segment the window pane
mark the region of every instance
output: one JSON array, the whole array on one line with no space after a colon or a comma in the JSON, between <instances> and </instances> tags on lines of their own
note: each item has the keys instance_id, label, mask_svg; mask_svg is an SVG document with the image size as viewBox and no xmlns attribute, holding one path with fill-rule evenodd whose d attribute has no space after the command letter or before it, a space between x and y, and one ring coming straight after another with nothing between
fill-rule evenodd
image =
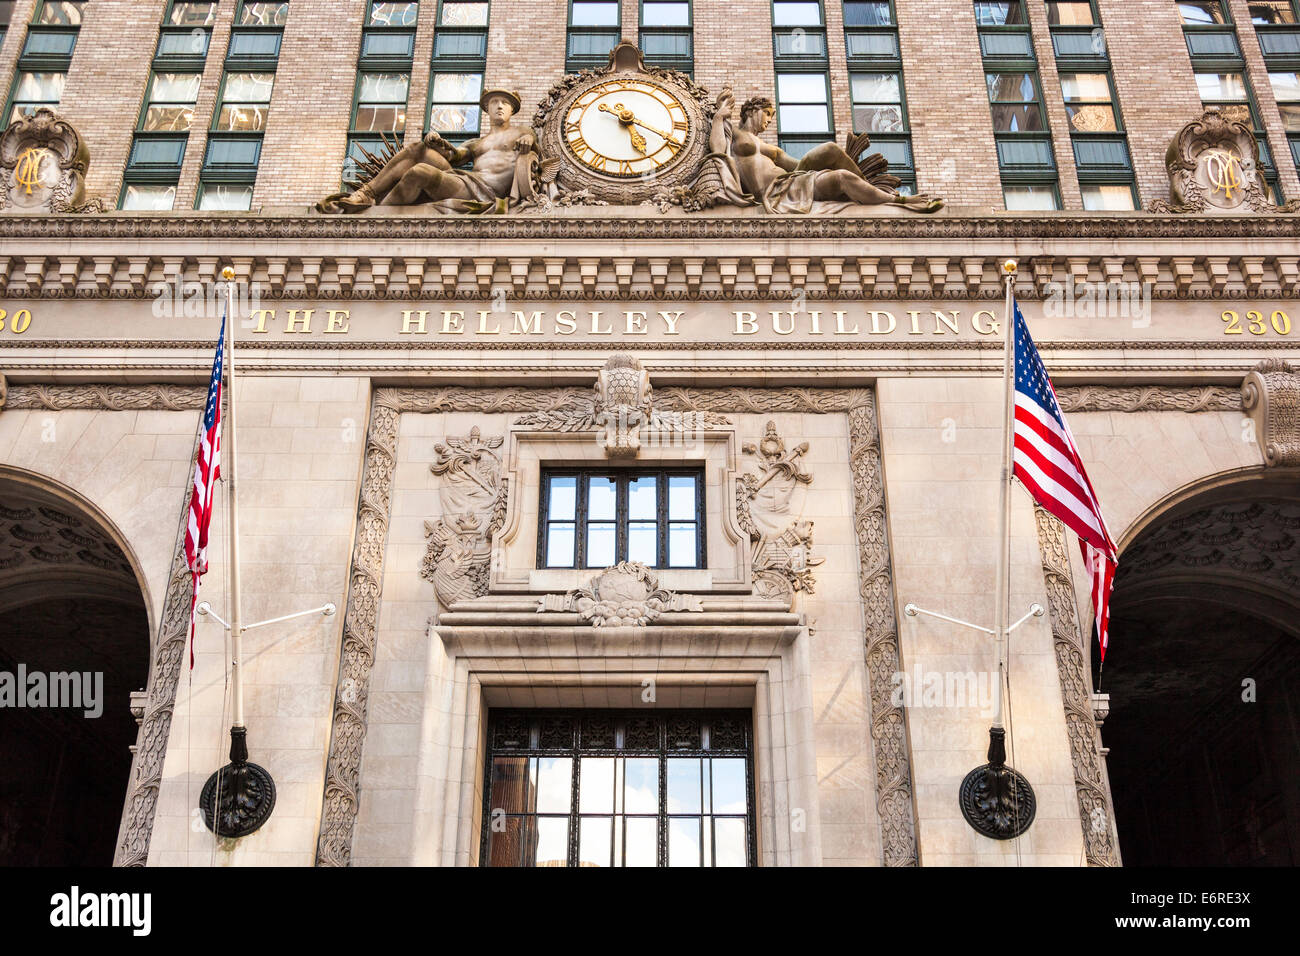
<instances>
[{"instance_id":1,"label":"window pane","mask_svg":"<svg viewBox=\"0 0 1300 956\"><path fill-rule=\"evenodd\" d=\"M1004 199L1007 210L1027 210L1032 211L1053 210L1057 208L1055 193L1053 187L1045 185L1039 186L1030 186L1009 186L1004 188Z\"/></svg>"},{"instance_id":2,"label":"window pane","mask_svg":"<svg viewBox=\"0 0 1300 956\"><path fill-rule=\"evenodd\" d=\"M892 26L890 3L886 2L844 2L844 24L848 27Z\"/></svg>"},{"instance_id":3,"label":"window pane","mask_svg":"<svg viewBox=\"0 0 1300 956\"><path fill-rule=\"evenodd\" d=\"M586 556L586 563L587 567L602 568L612 567L617 562L615 525L611 524L590 524L588 528Z\"/></svg>"},{"instance_id":4,"label":"window pane","mask_svg":"<svg viewBox=\"0 0 1300 956\"><path fill-rule=\"evenodd\" d=\"M1048 11L1048 21L1050 25L1092 25L1094 21L1090 3L1073 0L1051 0L1047 3Z\"/></svg>"},{"instance_id":5,"label":"window pane","mask_svg":"<svg viewBox=\"0 0 1300 956\"><path fill-rule=\"evenodd\" d=\"M556 568L573 567L574 561L575 525L570 523L564 524L550 524L548 533L546 562L546 566Z\"/></svg>"},{"instance_id":6,"label":"window pane","mask_svg":"<svg viewBox=\"0 0 1300 956\"><path fill-rule=\"evenodd\" d=\"M361 131L375 131L398 132L404 131L406 116L404 106L381 107L362 106L358 108L354 129Z\"/></svg>"},{"instance_id":7,"label":"window pane","mask_svg":"<svg viewBox=\"0 0 1300 956\"><path fill-rule=\"evenodd\" d=\"M173 25L196 26L209 26L215 21L216 2L179 2L174 4L171 9L168 22Z\"/></svg>"},{"instance_id":8,"label":"window pane","mask_svg":"<svg viewBox=\"0 0 1300 956\"><path fill-rule=\"evenodd\" d=\"M645 2L642 7L641 25L650 27L661 26L688 26L690 22L690 7L688 2Z\"/></svg>"},{"instance_id":9,"label":"window pane","mask_svg":"<svg viewBox=\"0 0 1300 956\"><path fill-rule=\"evenodd\" d=\"M902 133L906 131L901 108L897 106L858 106L853 109L854 132L883 133Z\"/></svg>"},{"instance_id":10,"label":"window pane","mask_svg":"<svg viewBox=\"0 0 1300 956\"><path fill-rule=\"evenodd\" d=\"M563 817L540 817L534 819L530 828L535 836L536 847L533 859L529 862L538 867L566 867L568 856L568 819Z\"/></svg>"},{"instance_id":11,"label":"window pane","mask_svg":"<svg viewBox=\"0 0 1300 956\"><path fill-rule=\"evenodd\" d=\"M1067 112L1071 126L1075 130L1081 132L1102 132L1117 131L1118 127L1115 113L1112 107L1108 105L1087 105L1081 106L1067 105Z\"/></svg>"},{"instance_id":12,"label":"window pane","mask_svg":"<svg viewBox=\"0 0 1300 956\"><path fill-rule=\"evenodd\" d=\"M60 25L79 26L82 21L82 9L86 4L80 0L46 0L35 23L45 25Z\"/></svg>"},{"instance_id":13,"label":"window pane","mask_svg":"<svg viewBox=\"0 0 1300 956\"><path fill-rule=\"evenodd\" d=\"M449 106L436 104L431 107L429 129L455 133L474 133L479 131L481 122L481 109L477 106Z\"/></svg>"},{"instance_id":14,"label":"window pane","mask_svg":"<svg viewBox=\"0 0 1300 956\"><path fill-rule=\"evenodd\" d=\"M634 523L629 524L628 535L628 551L627 560L644 564L649 567L658 567L658 554L657 525L652 523Z\"/></svg>"},{"instance_id":15,"label":"window pane","mask_svg":"<svg viewBox=\"0 0 1300 956\"><path fill-rule=\"evenodd\" d=\"M695 567L697 559L697 552L696 529L694 524L684 525L675 524L670 526L668 543L669 561L669 567Z\"/></svg>"},{"instance_id":16,"label":"window pane","mask_svg":"<svg viewBox=\"0 0 1300 956\"><path fill-rule=\"evenodd\" d=\"M897 73L875 73L863 74L851 75L852 96L855 103L870 104L897 104L901 102L899 78Z\"/></svg>"},{"instance_id":17,"label":"window pane","mask_svg":"<svg viewBox=\"0 0 1300 956\"><path fill-rule=\"evenodd\" d=\"M534 785L536 789L535 808L537 813L569 813L571 809L572 791L572 759L568 757L536 757Z\"/></svg>"},{"instance_id":18,"label":"window pane","mask_svg":"<svg viewBox=\"0 0 1300 956\"><path fill-rule=\"evenodd\" d=\"M615 758L605 758L583 757L580 764L580 785L579 812L585 814L603 813L607 814L615 812L614 799Z\"/></svg>"},{"instance_id":19,"label":"window pane","mask_svg":"<svg viewBox=\"0 0 1300 956\"><path fill-rule=\"evenodd\" d=\"M986 75L990 99L994 102L1029 102L1037 99L1037 83L1033 74L1025 73L991 73Z\"/></svg>"},{"instance_id":20,"label":"window pane","mask_svg":"<svg viewBox=\"0 0 1300 956\"><path fill-rule=\"evenodd\" d=\"M667 809L669 813L698 813L702 811L701 798L701 760L697 758L669 758L667 772Z\"/></svg>"},{"instance_id":21,"label":"window pane","mask_svg":"<svg viewBox=\"0 0 1300 956\"><path fill-rule=\"evenodd\" d=\"M658 822L656 818L625 818L624 865L630 867L657 867Z\"/></svg>"},{"instance_id":22,"label":"window pane","mask_svg":"<svg viewBox=\"0 0 1300 956\"><path fill-rule=\"evenodd\" d=\"M289 3L285 2L247 2L243 5L240 20L240 25L283 26L287 21Z\"/></svg>"},{"instance_id":23,"label":"window pane","mask_svg":"<svg viewBox=\"0 0 1300 956\"><path fill-rule=\"evenodd\" d=\"M1192 25L1221 24L1226 22L1221 3L1216 0L1202 0L1202 2L1179 2L1178 6L1183 23Z\"/></svg>"},{"instance_id":24,"label":"window pane","mask_svg":"<svg viewBox=\"0 0 1300 956\"><path fill-rule=\"evenodd\" d=\"M229 184L204 184L198 208L202 210L229 211L250 211L253 192L253 185Z\"/></svg>"},{"instance_id":25,"label":"window pane","mask_svg":"<svg viewBox=\"0 0 1300 956\"><path fill-rule=\"evenodd\" d=\"M188 106L180 107L161 107L149 106L146 111L145 119L142 127L143 131L158 131L181 132L190 130L193 118L193 108Z\"/></svg>"},{"instance_id":26,"label":"window pane","mask_svg":"<svg viewBox=\"0 0 1300 956\"><path fill-rule=\"evenodd\" d=\"M572 2L571 22L572 26L617 26L619 21L619 6L617 2Z\"/></svg>"},{"instance_id":27,"label":"window pane","mask_svg":"<svg viewBox=\"0 0 1300 956\"><path fill-rule=\"evenodd\" d=\"M59 102L66 79L66 73L21 73L14 95L15 100L39 102Z\"/></svg>"},{"instance_id":28,"label":"window pane","mask_svg":"<svg viewBox=\"0 0 1300 956\"><path fill-rule=\"evenodd\" d=\"M697 504L696 487L696 478L692 476L669 476L668 481L668 513L671 520L695 521L697 517L696 508Z\"/></svg>"},{"instance_id":29,"label":"window pane","mask_svg":"<svg viewBox=\"0 0 1300 956\"><path fill-rule=\"evenodd\" d=\"M1026 23L1023 6L1019 0L1012 0L1012 2L976 2L975 7L977 24L981 26L991 26L1022 25Z\"/></svg>"},{"instance_id":30,"label":"window pane","mask_svg":"<svg viewBox=\"0 0 1300 956\"><path fill-rule=\"evenodd\" d=\"M1111 99L1109 82L1106 74L1061 74L1061 81L1063 94L1066 101L1080 100L1094 102L1109 102Z\"/></svg>"},{"instance_id":31,"label":"window pane","mask_svg":"<svg viewBox=\"0 0 1300 956\"><path fill-rule=\"evenodd\" d=\"M816 2L785 2L778 0L773 5L773 25L778 26L821 26L821 15L820 4Z\"/></svg>"},{"instance_id":32,"label":"window pane","mask_svg":"<svg viewBox=\"0 0 1300 956\"><path fill-rule=\"evenodd\" d=\"M779 110L780 128L783 133L818 132L827 132L829 128L827 109L823 106L781 106Z\"/></svg>"},{"instance_id":33,"label":"window pane","mask_svg":"<svg viewBox=\"0 0 1300 956\"><path fill-rule=\"evenodd\" d=\"M712 792L712 812L716 814L744 814L747 810L746 777L746 761L742 758L715 758L711 760Z\"/></svg>"},{"instance_id":34,"label":"window pane","mask_svg":"<svg viewBox=\"0 0 1300 956\"><path fill-rule=\"evenodd\" d=\"M1292 24L1296 22L1291 0L1264 0L1264 2L1252 2L1248 4L1251 17L1253 23L1262 25L1273 24Z\"/></svg>"},{"instance_id":35,"label":"window pane","mask_svg":"<svg viewBox=\"0 0 1300 956\"><path fill-rule=\"evenodd\" d=\"M599 521L615 521L616 495L616 483L613 479L598 477L591 477L588 483L588 516L590 520Z\"/></svg>"},{"instance_id":36,"label":"window pane","mask_svg":"<svg viewBox=\"0 0 1300 956\"><path fill-rule=\"evenodd\" d=\"M389 103L406 102L410 77L405 74L362 74L358 97L358 103Z\"/></svg>"},{"instance_id":37,"label":"window pane","mask_svg":"<svg viewBox=\"0 0 1300 956\"><path fill-rule=\"evenodd\" d=\"M993 105L992 110L994 129L998 132L1031 132L1043 130L1042 117L1037 105L1031 104L1024 106Z\"/></svg>"},{"instance_id":38,"label":"window pane","mask_svg":"<svg viewBox=\"0 0 1300 956\"><path fill-rule=\"evenodd\" d=\"M489 3L483 2L443 2L441 9L441 16L440 25L455 26L484 26L488 25Z\"/></svg>"},{"instance_id":39,"label":"window pane","mask_svg":"<svg viewBox=\"0 0 1300 956\"><path fill-rule=\"evenodd\" d=\"M1083 185L1082 190L1083 201L1085 210L1110 211L1117 211L1134 210L1134 205L1131 186L1125 185Z\"/></svg>"},{"instance_id":40,"label":"window pane","mask_svg":"<svg viewBox=\"0 0 1300 956\"><path fill-rule=\"evenodd\" d=\"M623 812L630 814L647 813L657 813L659 788L658 758L628 758L624 762Z\"/></svg>"},{"instance_id":41,"label":"window pane","mask_svg":"<svg viewBox=\"0 0 1300 956\"><path fill-rule=\"evenodd\" d=\"M482 89L482 74L476 73L434 73L432 98L435 103L478 103Z\"/></svg>"},{"instance_id":42,"label":"window pane","mask_svg":"<svg viewBox=\"0 0 1300 956\"><path fill-rule=\"evenodd\" d=\"M548 504L548 517L552 520L574 520L576 516L576 495L577 479L575 475L568 477L553 477L549 479L550 500Z\"/></svg>"},{"instance_id":43,"label":"window pane","mask_svg":"<svg viewBox=\"0 0 1300 956\"><path fill-rule=\"evenodd\" d=\"M201 74L193 73L160 73L153 76L149 101L157 103L192 103L196 101L202 78Z\"/></svg>"},{"instance_id":44,"label":"window pane","mask_svg":"<svg viewBox=\"0 0 1300 956\"><path fill-rule=\"evenodd\" d=\"M418 2L377 2L372 5L370 15L369 24L373 26L412 27L416 25Z\"/></svg>"},{"instance_id":45,"label":"window pane","mask_svg":"<svg viewBox=\"0 0 1300 956\"><path fill-rule=\"evenodd\" d=\"M823 103L827 102L826 81L824 74L800 74L782 73L777 76L778 100L782 103Z\"/></svg>"},{"instance_id":46,"label":"window pane","mask_svg":"<svg viewBox=\"0 0 1300 956\"><path fill-rule=\"evenodd\" d=\"M630 481L628 487L629 505L629 517L633 520L655 520L657 516L657 484L654 476L644 476Z\"/></svg>"},{"instance_id":47,"label":"window pane","mask_svg":"<svg viewBox=\"0 0 1300 956\"><path fill-rule=\"evenodd\" d=\"M743 819L730 818L713 820L714 834L714 848L715 856L714 865L720 867L743 867L747 865L745 823Z\"/></svg>"},{"instance_id":48,"label":"window pane","mask_svg":"<svg viewBox=\"0 0 1300 956\"><path fill-rule=\"evenodd\" d=\"M1270 73L1269 78L1277 101L1300 101L1300 73L1292 72L1286 73Z\"/></svg>"},{"instance_id":49,"label":"window pane","mask_svg":"<svg viewBox=\"0 0 1300 956\"><path fill-rule=\"evenodd\" d=\"M1300 104L1279 104L1279 110L1281 114L1285 129L1289 132L1300 132Z\"/></svg>"},{"instance_id":50,"label":"window pane","mask_svg":"<svg viewBox=\"0 0 1300 956\"><path fill-rule=\"evenodd\" d=\"M700 835L701 831L701 820L698 816L689 818L677 818L669 820L669 867L701 867Z\"/></svg>"},{"instance_id":51,"label":"window pane","mask_svg":"<svg viewBox=\"0 0 1300 956\"><path fill-rule=\"evenodd\" d=\"M147 185L127 184L122 205L123 210L144 211L164 211L173 209L176 189L176 185Z\"/></svg>"},{"instance_id":52,"label":"window pane","mask_svg":"<svg viewBox=\"0 0 1300 956\"><path fill-rule=\"evenodd\" d=\"M489 836L489 867L518 867L522 865L523 832L526 818L520 817L507 817L502 822L502 830L491 829Z\"/></svg>"},{"instance_id":53,"label":"window pane","mask_svg":"<svg viewBox=\"0 0 1300 956\"><path fill-rule=\"evenodd\" d=\"M580 820L579 841L579 866L607 867L611 865L612 855L612 838L614 817L591 817Z\"/></svg>"},{"instance_id":54,"label":"window pane","mask_svg":"<svg viewBox=\"0 0 1300 956\"><path fill-rule=\"evenodd\" d=\"M492 764L491 792L493 805L489 811L503 811L508 814L529 812L529 769L530 757L495 757Z\"/></svg>"},{"instance_id":55,"label":"window pane","mask_svg":"<svg viewBox=\"0 0 1300 956\"><path fill-rule=\"evenodd\" d=\"M270 102L275 73L227 73L223 99L228 102L251 103L266 103Z\"/></svg>"},{"instance_id":56,"label":"window pane","mask_svg":"<svg viewBox=\"0 0 1300 956\"><path fill-rule=\"evenodd\" d=\"M1235 73L1223 74L1209 74L1197 73L1195 77L1203 101L1245 101L1247 97L1245 82L1242 74Z\"/></svg>"}]
</instances>

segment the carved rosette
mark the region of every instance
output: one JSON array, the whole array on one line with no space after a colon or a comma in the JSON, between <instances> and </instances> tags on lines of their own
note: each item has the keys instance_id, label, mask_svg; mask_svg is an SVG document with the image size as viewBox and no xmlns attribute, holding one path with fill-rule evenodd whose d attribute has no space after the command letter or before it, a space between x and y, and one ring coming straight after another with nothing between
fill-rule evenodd
<instances>
[{"instance_id":1,"label":"carved rosette","mask_svg":"<svg viewBox=\"0 0 1300 956\"><path fill-rule=\"evenodd\" d=\"M595 627L637 627L652 624L666 611L702 611L701 600L691 595L679 594L659 587L657 577L644 565L637 562L623 562L594 577L587 588L573 590L563 595L548 595L539 601L538 611L576 611L581 621Z\"/></svg>"},{"instance_id":2,"label":"carved rosette","mask_svg":"<svg viewBox=\"0 0 1300 956\"><path fill-rule=\"evenodd\" d=\"M1075 594L1064 525L1041 506L1035 509L1041 561L1045 580L1058 674L1060 680L1083 838L1088 863L1092 866L1116 866L1120 865L1109 786L1100 749L1099 717L1091 689L1091 678L1075 603Z\"/></svg>"},{"instance_id":3,"label":"carved rosette","mask_svg":"<svg viewBox=\"0 0 1300 956\"><path fill-rule=\"evenodd\" d=\"M1294 200L1279 207L1268 198L1257 171L1258 142L1250 126L1231 120L1218 108L1210 108L1179 131L1167 150L1166 165L1170 180L1170 200L1156 200L1148 205L1150 212L1212 214L1237 213L1248 210L1258 213L1293 212L1300 208L1300 201Z\"/></svg>"},{"instance_id":4,"label":"carved rosette","mask_svg":"<svg viewBox=\"0 0 1300 956\"><path fill-rule=\"evenodd\" d=\"M488 592L491 538L504 522L507 499L507 482L502 476L501 462L495 451L503 445L504 438L500 436L484 439L478 427L474 427L465 439L450 438L434 447L439 457L430 470L443 479L439 490L444 515L435 522L426 522L427 549L420 574L433 583L439 605L448 607L457 601L484 595Z\"/></svg>"},{"instance_id":5,"label":"carved rosette","mask_svg":"<svg viewBox=\"0 0 1300 956\"><path fill-rule=\"evenodd\" d=\"M84 181L90 158L89 150L74 127L47 108L41 108L16 120L0 135L0 210L22 214L45 213L104 212L103 199L84 200Z\"/></svg>"},{"instance_id":6,"label":"carved rosette","mask_svg":"<svg viewBox=\"0 0 1300 956\"><path fill-rule=\"evenodd\" d=\"M1300 466L1300 374L1289 362L1279 359L1270 359L1262 362L1247 375L1241 390L1243 406L1252 416L1266 465L1271 466Z\"/></svg>"}]
</instances>

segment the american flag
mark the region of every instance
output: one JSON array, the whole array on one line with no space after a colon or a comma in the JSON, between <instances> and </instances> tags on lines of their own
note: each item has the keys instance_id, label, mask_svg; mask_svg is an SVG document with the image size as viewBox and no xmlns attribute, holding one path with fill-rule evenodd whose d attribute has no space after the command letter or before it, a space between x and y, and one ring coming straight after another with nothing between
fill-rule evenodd
<instances>
[{"instance_id":1,"label":"american flag","mask_svg":"<svg viewBox=\"0 0 1300 956\"><path fill-rule=\"evenodd\" d=\"M190 500L184 545L187 564L192 576L190 655L190 667L194 667L194 652L193 648L195 617L200 578L208 570L207 547L213 507L215 482L220 477L220 444L225 318L224 314L205 405L199 428L199 445Z\"/></svg>"},{"instance_id":2,"label":"american flag","mask_svg":"<svg viewBox=\"0 0 1300 956\"><path fill-rule=\"evenodd\" d=\"M1117 564L1117 551L1102 516L1101 508L1088 478L1077 447L1062 414L1056 395L1018 305L1014 306L1015 366L1013 472L1042 506L1077 534L1085 564L1090 573L1096 630L1103 662L1108 644L1109 600Z\"/></svg>"}]
</instances>

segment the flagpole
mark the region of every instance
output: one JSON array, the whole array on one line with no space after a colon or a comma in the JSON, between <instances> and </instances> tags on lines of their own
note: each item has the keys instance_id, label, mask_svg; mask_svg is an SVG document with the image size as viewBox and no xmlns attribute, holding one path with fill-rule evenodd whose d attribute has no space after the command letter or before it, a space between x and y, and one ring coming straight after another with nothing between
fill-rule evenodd
<instances>
[{"instance_id":1,"label":"flagpole","mask_svg":"<svg viewBox=\"0 0 1300 956\"><path fill-rule=\"evenodd\" d=\"M232 737L237 729L245 731L243 686L241 661L243 632L240 593L239 529L237 498L235 370L235 354L233 328L234 302L234 270L228 267L221 273L226 285L225 327L225 349L229 390L226 424L223 437L221 472L227 483L230 533L229 548L229 578L231 650L232 720Z\"/></svg>"},{"instance_id":2,"label":"flagpole","mask_svg":"<svg viewBox=\"0 0 1300 956\"><path fill-rule=\"evenodd\" d=\"M1000 492L998 542L999 551L996 575L995 620L997 635L999 690L993 729L1004 731L1004 700L1007 687L1007 660L1009 640L1008 623L1010 560L1010 520L1012 461L1012 441L1014 406L1014 287L1018 266L1017 260L1009 259L1003 263L1005 294L1003 330L1004 336L1002 461L1000 476Z\"/></svg>"}]
</instances>

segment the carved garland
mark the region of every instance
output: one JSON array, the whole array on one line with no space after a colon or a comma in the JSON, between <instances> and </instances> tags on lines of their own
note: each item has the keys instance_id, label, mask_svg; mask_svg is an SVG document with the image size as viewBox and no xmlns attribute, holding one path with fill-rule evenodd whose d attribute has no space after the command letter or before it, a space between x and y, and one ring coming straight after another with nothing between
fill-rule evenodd
<instances>
[{"instance_id":1,"label":"carved garland","mask_svg":"<svg viewBox=\"0 0 1300 956\"><path fill-rule=\"evenodd\" d=\"M1035 508L1040 554L1047 593L1056 660L1061 687L1085 851L1089 866L1120 866L1114 827L1114 816L1090 693L1091 677L1079 624L1064 525L1040 506Z\"/></svg>"}]
</instances>

